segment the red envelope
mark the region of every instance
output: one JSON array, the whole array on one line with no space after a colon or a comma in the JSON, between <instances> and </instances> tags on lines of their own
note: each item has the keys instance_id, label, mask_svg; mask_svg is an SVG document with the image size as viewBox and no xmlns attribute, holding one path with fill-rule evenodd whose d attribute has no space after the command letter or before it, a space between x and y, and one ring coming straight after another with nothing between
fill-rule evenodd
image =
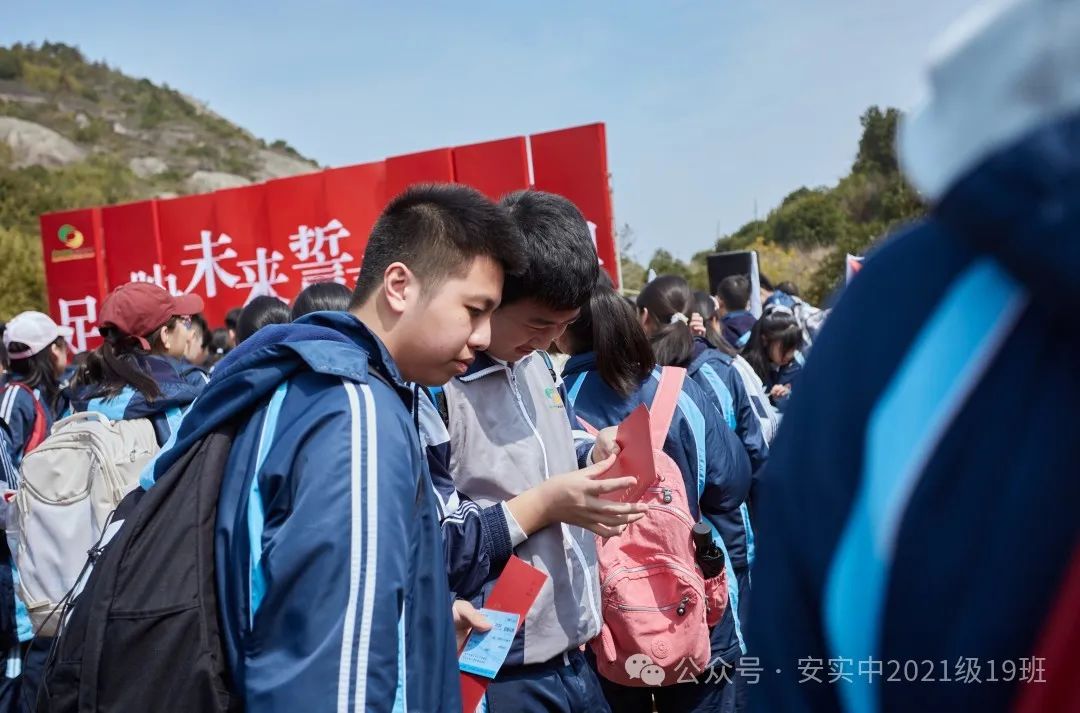
<instances>
[{"instance_id":1,"label":"red envelope","mask_svg":"<svg viewBox=\"0 0 1080 713\"><path fill-rule=\"evenodd\" d=\"M511 556L504 568L490 594L484 603L485 607L496 610L516 613L520 615L519 628L524 624L526 616L539 593L548 575L515 556ZM461 671L460 678L463 707L463 713L473 713L479 705L490 682L484 677Z\"/></svg>"},{"instance_id":2,"label":"red envelope","mask_svg":"<svg viewBox=\"0 0 1080 713\"><path fill-rule=\"evenodd\" d=\"M625 490L599 496L605 499L622 502L634 502L640 499L645 490L655 481L655 465L651 440L651 428L648 408L643 404L637 407L619 426L616 438L620 450L613 465L602 477L605 479L632 476L636 478L636 483Z\"/></svg>"}]
</instances>

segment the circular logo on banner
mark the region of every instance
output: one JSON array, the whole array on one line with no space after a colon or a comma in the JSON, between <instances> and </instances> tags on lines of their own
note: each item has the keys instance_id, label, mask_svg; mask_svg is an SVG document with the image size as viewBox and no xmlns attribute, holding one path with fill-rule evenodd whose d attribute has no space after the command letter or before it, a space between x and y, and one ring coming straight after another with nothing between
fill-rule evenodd
<instances>
[{"instance_id":1,"label":"circular logo on banner","mask_svg":"<svg viewBox=\"0 0 1080 713\"><path fill-rule=\"evenodd\" d=\"M68 223L59 228L58 233L58 239L68 248L73 250L81 247L85 240L84 235L76 228Z\"/></svg>"}]
</instances>

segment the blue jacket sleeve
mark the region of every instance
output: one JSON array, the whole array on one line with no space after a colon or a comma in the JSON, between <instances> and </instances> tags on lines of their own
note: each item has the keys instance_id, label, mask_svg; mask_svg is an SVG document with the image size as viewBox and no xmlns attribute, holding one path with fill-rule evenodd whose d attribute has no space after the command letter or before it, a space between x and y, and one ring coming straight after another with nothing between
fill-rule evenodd
<instances>
[{"instance_id":1,"label":"blue jacket sleeve","mask_svg":"<svg viewBox=\"0 0 1080 713\"><path fill-rule=\"evenodd\" d=\"M756 414L744 384L735 369L730 369L725 382L732 394L736 420L736 434L741 441L748 455L752 472L756 475L765 464L767 460L769 450L764 438L759 420Z\"/></svg>"},{"instance_id":2,"label":"blue jacket sleeve","mask_svg":"<svg viewBox=\"0 0 1080 713\"><path fill-rule=\"evenodd\" d=\"M738 508L747 498L751 482L751 471L750 462L742 443L733 431L729 428L719 412L711 403L701 403L706 422L706 467L705 486L700 499L701 509L713 513L723 513Z\"/></svg>"},{"instance_id":3,"label":"blue jacket sleeve","mask_svg":"<svg viewBox=\"0 0 1080 713\"><path fill-rule=\"evenodd\" d=\"M26 444L32 434L36 414L32 395L18 387L10 385L5 388L0 406L0 417L8 426L10 437L10 448L9 455L12 462L16 467L21 463Z\"/></svg>"},{"instance_id":4,"label":"blue jacket sleeve","mask_svg":"<svg viewBox=\"0 0 1080 713\"><path fill-rule=\"evenodd\" d=\"M11 459L11 451L12 449L10 435L6 426L0 421L0 476L3 480L2 487L9 489L15 489L18 485L18 471ZM6 523L2 526L6 527Z\"/></svg>"},{"instance_id":5,"label":"blue jacket sleeve","mask_svg":"<svg viewBox=\"0 0 1080 713\"><path fill-rule=\"evenodd\" d=\"M417 394L416 403L421 442L425 449L442 532L450 589L458 598L470 599L478 593L483 585L499 574L513 552L513 545L503 506L498 504L483 508L456 489L450 471L451 446L447 429L426 391L421 389Z\"/></svg>"},{"instance_id":6,"label":"blue jacket sleeve","mask_svg":"<svg viewBox=\"0 0 1080 713\"><path fill-rule=\"evenodd\" d=\"M414 565L416 508L423 469L413 422L387 387L349 384L335 395L334 406L293 435L286 429L269 454L258 480L266 510L258 564L266 584L243 651L245 708L266 712L358 710L390 712L400 700L399 673L406 665L405 629L406 607L448 607L449 602L422 601L409 587L411 569ZM408 661L409 676L425 667L424 662Z\"/></svg>"}]
</instances>

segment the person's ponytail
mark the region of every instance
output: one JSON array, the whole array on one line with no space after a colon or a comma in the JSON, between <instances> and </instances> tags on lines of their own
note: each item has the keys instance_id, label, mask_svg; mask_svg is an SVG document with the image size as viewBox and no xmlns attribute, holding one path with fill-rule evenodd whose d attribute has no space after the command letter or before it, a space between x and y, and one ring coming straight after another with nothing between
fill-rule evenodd
<instances>
[{"instance_id":1,"label":"person's ponytail","mask_svg":"<svg viewBox=\"0 0 1080 713\"><path fill-rule=\"evenodd\" d=\"M688 284L683 278L672 275L659 276L646 285L637 298L637 307L648 311L651 328L650 340L657 363L664 366L685 366L691 361L694 350L694 339L689 323L692 306L692 294Z\"/></svg>"},{"instance_id":2,"label":"person's ponytail","mask_svg":"<svg viewBox=\"0 0 1080 713\"><path fill-rule=\"evenodd\" d=\"M114 328L102 328L103 344L88 355L84 364L76 375L72 385L76 387L94 387L106 398L114 398L129 386L140 392L150 402L161 396L160 388L152 376L145 372L138 362L138 357L147 355L136 337L124 334Z\"/></svg>"}]
</instances>

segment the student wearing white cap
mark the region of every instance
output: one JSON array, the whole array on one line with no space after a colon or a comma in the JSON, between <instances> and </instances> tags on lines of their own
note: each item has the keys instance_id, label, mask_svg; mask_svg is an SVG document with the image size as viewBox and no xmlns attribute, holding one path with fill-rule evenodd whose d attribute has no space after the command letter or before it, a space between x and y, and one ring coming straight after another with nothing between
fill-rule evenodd
<instances>
[{"instance_id":1,"label":"student wearing white cap","mask_svg":"<svg viewBox=\"0 0 1080 713\"><path fill-rule=\"evenodd\" d=\"M8 379L0 398L0 420L7 426L11 441L9 451L10 460L17 468L25 452L34 448L47 436L55 419L66 410L66 400L62 387L62 377L69 362L69 349L67 341L73 334L70 328L58 326L48 315L34 311L21 313L7 323L3 339L10 361Z\"/></svg>"}]
</instances>

